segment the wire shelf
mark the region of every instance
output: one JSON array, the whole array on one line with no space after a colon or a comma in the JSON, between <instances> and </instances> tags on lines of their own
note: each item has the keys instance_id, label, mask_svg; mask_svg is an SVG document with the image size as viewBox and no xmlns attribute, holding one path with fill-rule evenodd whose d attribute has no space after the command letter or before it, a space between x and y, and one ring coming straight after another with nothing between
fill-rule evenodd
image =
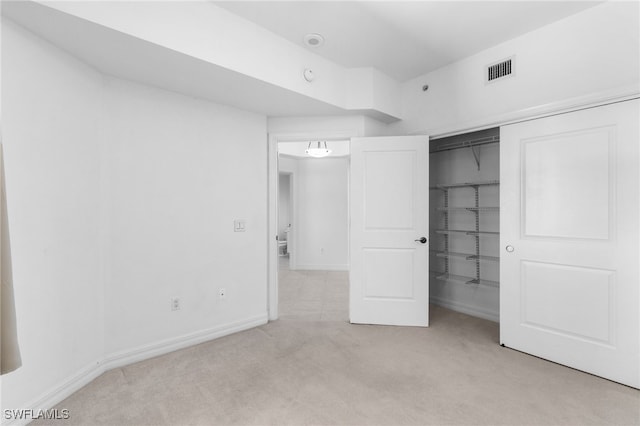
<instances>
[{"instance_id":1,"label":"wire shelf","mask_svg":"<svg viewBox=\"0 0 640 426\"><path fill-rule=\"evenodd\" d=\"M433 271L435 275L435 279L443 281L447 281L460 282L469 285L480 285L495 288L499 288L499 282L490 280L482 279L477 279L469 277L459 275L451 274L446 274Z\"/></svg>"},{"instance_id":2,"label":"wire shelf","mask_svg":"<svg viewBox=\"0 0 640 426\"><path fill-rule=\"evenodd\" d=\"M444 190L452 188L472 187L485 186L495 186L500 184L499 180L487 180L489 181L466 182L462 183L440 184L436 184L429 189L439 189Z\"/></svg>"},{"instance_id":3,"label":"wire shelf","mask_svg":"<svg viewBox=\"0 0 640 426\"><path fill-rule=\"evenodd\" d=\"M497 256L479 255L464 253L455 252L439 251L435 250L431 252L437 257L446 258L462 258L466 260L484 260L488 261L499 262L500 258Z\"/></svg>"},{"instance_id":4,"label":"wire shelf","mask_svg":"<svg viewBox=\"0 0 640 426\"><path fill-rule=\"evenodd\" d=\"M435 233L448 235L449 234L455 234L476 235L499 235L499 232L491 231L486 231L464 230L451 230L441 229L438 229L434 230Z\"/></svg>"},{"instance_id":5,"label":"wire shelf","mask_svg":"<svg viewBox=\"0 0 640 426\"><path fill-rule=\"evenodd\" d=\"M435 210L440 211L446 212L465 211L477 212L480 211L499 211L499 207L447 207L449 208L444 207L440 207Z\"/></svg>"}]
</instances>

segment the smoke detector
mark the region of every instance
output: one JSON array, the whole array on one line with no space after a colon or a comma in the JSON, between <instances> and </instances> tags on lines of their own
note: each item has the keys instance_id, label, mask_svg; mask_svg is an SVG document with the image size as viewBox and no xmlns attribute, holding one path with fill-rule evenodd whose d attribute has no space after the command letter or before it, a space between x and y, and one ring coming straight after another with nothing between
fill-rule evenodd
<instances>
[{"instance_id":1,"label":"smoke detector","mask_svg":"<svg viewBox=\"0 0 640 426\"><path fill-rule=\"evenodd\" d=\"M304 36L304 42L308 47L316 48L321 46L324 42L324 38L322 35L315 33L310 33Z\"/></svg>"},{"instance_id":2,"label":"smoke detector","mask_svg":"<svg viewBox=\"0 0 640 426\"><path fill-rule=\"evenodd\" d=\"M315 75L312 69L308 69L308 68L304 70L303 75L304 79L308 82L312 82L314 80L315 76Z\"/></svg>"}]
</instances>

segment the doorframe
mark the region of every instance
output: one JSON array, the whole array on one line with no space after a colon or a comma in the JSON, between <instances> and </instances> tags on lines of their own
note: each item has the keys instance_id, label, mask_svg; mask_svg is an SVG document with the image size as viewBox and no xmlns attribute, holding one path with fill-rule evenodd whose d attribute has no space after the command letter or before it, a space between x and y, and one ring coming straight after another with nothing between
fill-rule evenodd
<instances>
[{"instance_id":1,"label":"doorframe","mask_svg":"<svg viewBox=\"0 0 640 426\"><path fill-rule=\"evenodd\" d=\"M268 231L267 239L268 243L268 275L267 306L269 321L273 321L278 319L278 244L276 238L278 231L278 142L293 142L311 140L351 140L351 138L359 136L357 132L344 130L342 131L326 131L291 133L278 133L268 134ZM294 211L294 219L297 215Z\"/></svg>"}]
</instances>

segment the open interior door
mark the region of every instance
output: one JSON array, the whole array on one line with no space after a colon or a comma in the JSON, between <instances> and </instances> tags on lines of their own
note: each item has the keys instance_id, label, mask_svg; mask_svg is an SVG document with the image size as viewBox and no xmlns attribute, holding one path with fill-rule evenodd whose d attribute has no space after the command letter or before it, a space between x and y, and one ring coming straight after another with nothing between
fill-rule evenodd
<instances>
[{"instance_id":1,"label":"open interior door","mask_svg":"<svg viewBox=\"0 0 640 426\"><path fill-rule=\"evenodd\" d=\"M506 346L634 387L640 387L639 239L640 205L639 103L638 99L501 127L501 226L500 319L501 341Z\"/></svg>"},{"instance_id":2,"label":"open interior door","mask_svg":"<svg viewBox=\"0 0 640 426\"><path fill-rule=\"evenodd\" d=\"M429 261L428 236L429 159L428 136L406 136L398 137L355 138L351 140L350 193L351 214L350 241L350 318L351 323L415 326L428 326L429 285L428 280Z\"/></svg>"}]
</instances>

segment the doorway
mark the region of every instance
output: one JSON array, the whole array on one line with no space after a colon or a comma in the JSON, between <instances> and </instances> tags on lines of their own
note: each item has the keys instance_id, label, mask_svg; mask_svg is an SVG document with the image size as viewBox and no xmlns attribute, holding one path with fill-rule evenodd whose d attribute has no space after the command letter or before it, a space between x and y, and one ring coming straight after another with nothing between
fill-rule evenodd
<instances>
[{"instance_id":1,"label":"doorway","mask_svg":"<svg viewBox=\"0 0 640 426\"><path fill-rule=\"evenodd\" d=\"M277 302L277 318L287 320L334 321L348 322L349 261L348 254L349 241L348 228L349 213L348 206L349 140L327 140L328 147L333 152L326 158L313 158L305 152L310 142L297 140L279 140L276 145L277 171L277 235L278 255L276 275L277 291L271 300ZM270 318L273 319L273 303L270 303Z\"/></svg>"},{"instance_id":2,"label":"doorway","mask_svg":"<svg viewBox=\"0 0 640 426\"><path fill-rule=\"evenodd\" d=\"M295 269L283 273L297 274L298 281L303 279L300 270L321 279L327 287L326 279L341 275L342 293L348 288L348 296L342 302L342 309L348 300L348 318L352 323L424 326L428 325L428 248L426 235L428 231L428 135L419 136L363 137L343 139L350 156L341 171L334 170L320 178L315 173L321 165L329 165L335 155L320 161L312 161L306 155L294 165L294 217L291 221L295 248ZM278 319L280 296L277 243L277 194L279 169L291 153L282 153L282 147L292 148L300 139L271 137L269 145L270 174L269 185L270 231L269 310L270 320ZM331 218L341 212L335 199L329 198L327 189L334 185L336 177L341 177L343 207L340 221L344 232L333 232L338 228ZM297 306L301 311L327 307L327 300L319 301L320 295L316 293L315 305ZM306 251L303 236L306 232L311 243ZM301 213L304 205L307 224ZM306 142L297 150L304 152ZM291 292L314 291L297 289Z\"/></svg>"},{"instance_id":3,"label":"doorway","mask_svg":"<svg viewBox=\"0 0 640 426\"><path fill-rule=\"evenodd\" d=\"M291 254L295 252L293 245L293 233L291 225L293 214L293 188L294 174L291 172L279 171L278 176L278 244L279 268L285 267L288 269L295 269L295 264L293 261Z\"/></svg>"}]
</instances>

